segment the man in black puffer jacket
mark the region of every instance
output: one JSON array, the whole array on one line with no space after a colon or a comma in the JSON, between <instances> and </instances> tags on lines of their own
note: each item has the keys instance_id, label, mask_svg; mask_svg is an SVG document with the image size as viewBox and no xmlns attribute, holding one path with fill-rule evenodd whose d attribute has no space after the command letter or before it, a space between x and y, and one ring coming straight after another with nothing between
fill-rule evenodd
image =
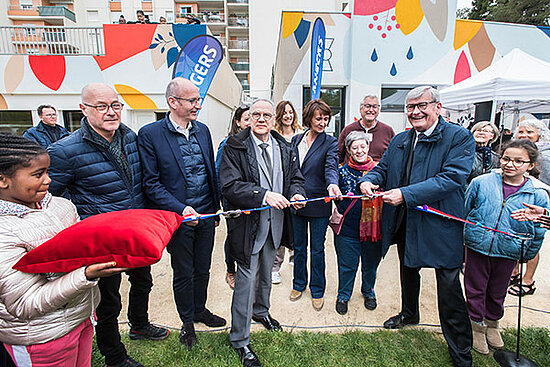
<instances>
[{"instance_id":1,"label":"man in black puffer jacket","mask_svg":"<svg viewBox=\"0 0 550 367\"><path fill-rule=\"evenodd\" d=\"M112 88L104 84L90 84L83 88L80 107L84 115L81 128L69 137L51 145L48 149L51 161L49 174L52 181L49 190L54 195L66 194L76 207L82 219L97 214L126 209L139 209L144 207L144 199L141 188L141 167L137 145L137 136L133 131L119 121L123 105ZM120 338L117 319L121 310L121 297L119 292L121 274L99 279L101 301L96 311L97 316L96 337L99 350L104 355L107 366L128 367L138 367L143 366L128 356ZM152 287L152 278L149 266L127 271L131 285L129 296L128 318L131 325L130 338L139 339L162 340L168 336L168 330L154 326L149 323L147 314L149 294Z\"/></svg>"}]
</instances>

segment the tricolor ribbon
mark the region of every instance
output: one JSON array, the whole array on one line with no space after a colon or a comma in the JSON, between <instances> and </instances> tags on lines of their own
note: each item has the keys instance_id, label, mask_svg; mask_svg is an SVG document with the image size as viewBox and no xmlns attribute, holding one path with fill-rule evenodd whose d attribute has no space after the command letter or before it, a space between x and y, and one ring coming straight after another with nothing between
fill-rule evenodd
<instances>
[{"instance_id":1,"label":"tricolor ribbon","mask_svg":"<svg viewBox=\"0 0 550 367\"><path fill-rule=\"evenodd\" d=\"M503 231L490 227L484 225L480 223L476 223L471 221L454 216L438 210L428 206L428 205L415 206L414 209L424 212L436 215L452 220L458 221L463 223L480 227L484 229L522 240L527 240L532 238L528 235L522 236Z\"/></svg>"},{"instance_id":2,"label":"tricolor ribbon","mask_svg":"<svg viewBox=\"0 0 550 367\"><path fill-rule=\"evenodd\" d=\"M532 239L531 237L518 235L503 231L477 223L454 216L433 208L427 205L412 207L419 211L439 216L447 219L461 222L465 224L477 226L489 231L491 231L515 238L522 240ZM271 209L272 207L268 205L260 207L247 209L240 209L224 211L219 211L216 213L192 215L184 216L182 223L214 217L221 215L227 218L235 218L242 214L247 215L253 212ZM306 203L320 201L324 201L327 203L335 199L366 199L385 195L383 192L377 192L372 195L355 195L351 194L339 196L329 196L298 200L291 200L289 204L300 203Z\"/></svg>"}]
</instances>

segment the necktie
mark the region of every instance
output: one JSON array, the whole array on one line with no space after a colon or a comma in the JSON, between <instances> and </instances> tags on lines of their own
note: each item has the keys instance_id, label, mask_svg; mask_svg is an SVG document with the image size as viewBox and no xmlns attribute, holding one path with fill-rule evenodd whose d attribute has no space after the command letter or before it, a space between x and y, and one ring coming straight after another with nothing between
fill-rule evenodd
<instances>
[{"instance_id":1,"label":"necktie","mask_svg":"<svg viewBox=\"0 0 550 367\"><path fill-rule=\"evenodd\" d=\"M262 157L266 166L268 170L270 180L272 180L273 176L273 169L271 159L267 149L270 146L266 143L262 143L259 145L262 151Z\"/></svg>"}]
</instances>

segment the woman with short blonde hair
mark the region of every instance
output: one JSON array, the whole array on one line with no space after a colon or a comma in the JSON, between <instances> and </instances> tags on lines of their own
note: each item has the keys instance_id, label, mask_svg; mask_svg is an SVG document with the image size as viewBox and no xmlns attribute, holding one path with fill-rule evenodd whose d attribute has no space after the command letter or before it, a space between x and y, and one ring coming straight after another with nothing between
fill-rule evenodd
<instances>
[{"instance_id":1,"label":"woman with short blonde hair","mask_svg":"<svg viewBox=\"0 0 550 367\"><path fill-rule=\"evenodd\" d=\"M495 125L488 121L480 121L473 126L471 130L476 144L476 151L471 173L467 180L468 184L476 177L488 172L495 168L500 168L499 155L491 149L491 144L498 140L499 134L498 128Z\"/></svg>"}]
</instances>

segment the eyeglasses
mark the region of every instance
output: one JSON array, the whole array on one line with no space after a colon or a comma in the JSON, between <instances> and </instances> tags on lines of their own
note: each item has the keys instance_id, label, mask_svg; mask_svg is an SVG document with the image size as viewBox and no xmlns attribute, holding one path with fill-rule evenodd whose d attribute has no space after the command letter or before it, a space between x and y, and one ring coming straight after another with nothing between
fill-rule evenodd
<instances>
[{"instance_id":1,"label":"eyeglasses","mask_svg":"<svg viewBox=\"0 0 550 367\"><path fill-rule=\"evenodd\" d=\"M362 104L360 105L366 109L376 109L380 106L377 104Z\"/></svg>"},{"instance_id":2,"label":"eyeglasses","mask_svg":"<svg viewBox=\"0 0 550 367\"><path fill-rule=\"evenodd\" d=\"M494 130L489 130L481 129L482 130L478 130L478 132L489 133L491 133L492 135L493 131Z\"/></svg>"},{"instance_id":3,"label":"eyeglasses","mask_svg":"<svg viewBox=\"0 0 550 367\"><path fill-rule=\"evenodd\" d=\"M123 109L124 104L117 101L110 104L110 105L103 103L96 105L86 104L88 103L82 103L86 106L94 108L100 113L106 113L110 107L114 112L119 112Z\"/></svg>"},{"instance_id":4,"label":"eyeglasses","mask_svg":"<svg viewBox=\"0 0 550 367\"><path fill-rule=\"evenodd\" d=\"M514 160L508 157L503 156L503 157L500 158L500 163L501 161L502 166L506 166L509 162L512 162L512 164L515 168L519 168L525 164L527 164L531 163L530 161L516 160Z\"/></svg>"},{"instance_id":5,"label":"eyeglasses","mask_svg":"<svg viewBox=\"0 0 550 367\"><path fill-rule=\"evenodd\" d=\"M258 121L262 116L266 121L273 118L273 114L268 113L264 113L254 112L251 115L252 119L256 121Z\"/></svg>"},{"instance_id":6,"label":"eyeglasses","mask_svg":"<svg viewBox=\"0 0 550 367\"><path fill-rule=\"evenodd\" d=\"M199 97L200 98L183 98L174 96L170 96L173 98L177 100L183 100L188 102L192 105L194 106L202 103L203 99Z\"/></svg>"},{"instance_id":7,"label":"eyeglasses","mask_svg":"<svg viewBox=\"0 0 550 367\"><path fill-rule=\"evenodd\" d=\"M423 111L427 109L428 105L434 103L438 103L435 101L431 101L429 102L422 102L414 104L408 104L405 106L407 112L412 112L417 108L421 111Z\"/></svg>"}]
</instances>

